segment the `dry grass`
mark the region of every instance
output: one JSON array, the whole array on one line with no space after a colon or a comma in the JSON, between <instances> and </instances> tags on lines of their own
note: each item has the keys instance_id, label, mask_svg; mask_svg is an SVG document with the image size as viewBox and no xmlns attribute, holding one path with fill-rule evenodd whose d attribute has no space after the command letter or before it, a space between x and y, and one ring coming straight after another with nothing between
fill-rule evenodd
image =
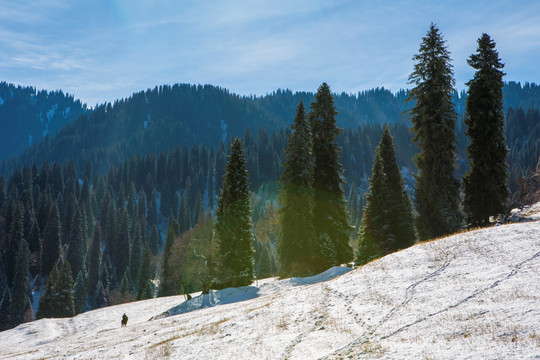
<instances>
[{"instance_id":1,"label":"dry grass","mask_svg":"<svg viewBox=\"0 0 540 360\"><path fill-rule=\"evenodd\" d=\"M145 355L145 360L163 359L167 359L171 357L173 347L170 341L175 340L172 338L165 341L153 345L149 347Z\"/></svg>"}]
</instances>

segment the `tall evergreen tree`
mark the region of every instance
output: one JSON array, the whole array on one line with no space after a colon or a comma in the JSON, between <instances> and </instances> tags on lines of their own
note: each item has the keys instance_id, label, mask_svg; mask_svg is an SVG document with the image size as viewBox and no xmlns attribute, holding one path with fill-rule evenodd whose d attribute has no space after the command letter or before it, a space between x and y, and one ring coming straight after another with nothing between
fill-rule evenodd
<instances>
[{"instance_id":1,"label":"tall evergreen tree","mask_svg":"<svg viewBox=\"0 0 540 360\"><path fill-rule=\"evenodd\" d=\"M55 306L57 300L56 296L58 277L59 276L57 263L55 263L52 269L48 275L47 281L44 293L41 296L39 300L38 309L36 313L36 319L55 317Z\"/></svg>"},{"instance_id":2,"label":"tall evergreen tree","mask_svg":"<svg viewBox=\"0 0 540 360\"><path fill-rule=\"evenodd\" d=\"M141 223L137 222L134 229L133 234L133 239L130 251L130 264L129 262L130 272L133 277L137 276L141 262L141 256L143 243L142 242L140 224ZM136 279L132 278L136 290Z\"/></svg>"},{"instance_id":3,"label":"tall evergreen tree","mask_svg":"<svg viewBox=\"0 0 540 360\"><path fill-rule=\"evenodd\" d=\"M29 300L30 288L28 275L29 267L29 256L30 254L26 240L22 239L20 243L15 270L14 283L12 291L12 301L10 311L10 323L12 327L19 325L25 321L25 314L31 306L30 299Z\"/></svg>"},{"instance_id":4,"label":"tall evergreen tree","mask_svg":"<svg viewBox=\"0 0 540 360\"><path fill-rule=\"evenodd\" d=\"M84 260L86 249L86 241L85 236L83 216L80 209L77 205L72 219L68 220L72 222L71 226L70 241L69 240L67 255L67 259L71 266L73 274L77 274L85 270L84 264Z\"/></svg>"},{"instance_id":5,"label":"tall evergreen tree","mask_svg":"<svg viewBox=\"0 0 540 360\"><path fill-rule=\"evenodd\" d=\"M2 293L3 295L0 301L0 331L6 330L10 328L10 323L9 318L12 301L11 300L11 295L9 287L5 286Z\"/></svg>"},{"instance_id":6,"label":"tall evergreen tree","mask_svg":"<svg viewBox=\"0 0 540 360\"><path fill-rule=\"evenodd\" d=\"M161 238L159 233L155 224L151 228L149 238L149 244L153 254L157 254L159 249L161 246Z\"/></svg>"},{"instance_id":7,"label":"tall evergreen tree","mask_svg":"<svg viewBox=\"0 0 540 360\"><path fill-rule=\"evenodd\" d=\"M279 222L280 230L277 251L280 261L280 268L279 273L281 277L300 276L312 275L314 270L312 268L314 252L313 205L312 191L313 175L313 165L311 151L311 133L302 101L298 106L294 123L291 127L292 131L285 150L285 161L283 165L283 170L280 180L281 187L279 195Z\"/></svg>"},{"instance_id":8,"label":"tall evergreen tree","mask_svg":"<svg viewBox=\"0 0 540 360\"><path fill-rule=\"evenodd\" d=\"M413 220L412 206L408 195L405 189L403 180L397 162L394 144L388 126L386 126L376 151L370 184L370 189L363 215L359 236L359 248L356 263L363 264L375 258L394 251L405 248L413 244L416 238Z\"/></svg>"},{"instance_id":9,"label":"tall evergreen tree","mask_svg":"<svg viewBox=\"0 0 540 360\"><path fill-rule=\"evenodd\" d=\"M88 268L86 286L86 292L89 298L89 303L94 306L94 300L93 296L95 295L97 284L99 280L99 276L101 261L101 228L98 222L94 228L94 232L90 242L87 259L88 264Z\"/></svg>"},{"instance_id":10,"label":"tall evergreen tree","mask_svg":"<svg viewBox=\"0 0 540 360\"><path fill-rule=\"evenodd\" d=\"M179 223L171 216L170 218L162 256L162 261L161 278L159 290L159 297L165 296L178 295L180 288L180 284L175 281L175 273L173 265L170 260L172 254L172 250L175 240L179 235Z\"/></svg>"},{"instance_id":11,"label":"tall evergreen tree","mask_svg":"<svg viewBox=\"0 0 540 360\"><path fill-rule=\"evenodd\" d=\"M53 203L50 210L48 220L44 230L42 242L42 267L41 274L46 277L50 272L60 257L61 246L60 239L60 218L57 206Z\"/></svg>"},{"instance_id":12,"label":"tall evergreen tree","mask_svg":"<svg viewBox=\"0 0 540 360\"><path fill-rule=\"evenodd\" d=\"M459 208L459 191L460 185L454 174L456 147L456 140L455 129L457 116L452 103L452 97L454 93L454 82L450 55L444 40L437 27L432 23L427 34L422 40L418 54L412 58L416 63L413 70L409 77L409 83L415 86L410 92L408 100L416 102L414 106L409 112L414 135L413 140L419 147L420 152L415 159L418 170L416 178L415 203L418 214L416 221L416 227L422 240L453 233L460 228L462 217Z\"/></svg>"},{"instance_id":13,"label":"tall evergreen tree","mask_svg":"<svg viewBox=\"0 0 540 360\"><path fill-rule=\"evenodd\" d=\"M501 69L505 66L500 61L495 42L491 39L489 35L484 33L478 40L478 46L476 54L471 55L467 62L476 72L472 80L467 83L469 87L466 103L466 112L465 123L467 127L466 133L471 139L467 151L470 169L464 177L463 182L465 194L464 203L464 209L467 215L467 222L474 226L483 226L489 224L489 217L503 214L505 210L505 204L508 199L509 191L507 186L508 172L506 162L508 154L506 143L504 128L503 95L502 91L504 84L502 79L505 74Z\"/></svg>"},{"instance_id":14,"label":"tall evergreen tree","mask_svg":"<svg viewBox=\"0 0 540 360\"><path fill-rule=\"evenodd\" d=\"M83 274L80 270L79 272L74 285L73 297L74 303L74 310L75 314L79 314L86 311L86 305L87 297L85 281Z\"/></svg>"},{"instance_id":15,"label":"tall evergreen tree","mask_svg":"<svg viewBox=\"0 0 540 360\"><path fill-rule=\"evenodd\" d=\"M71 267L68 261L64 261L61 266L58 276L55 295L55 306L54 317L58 317L62 318L67 317L71 317L75 315L74 292L74 285Z\"/></svg>"},{"instance_id":16,"label":"tall evergreen tree","mask_svg":"<svg viewBox=\"0 0 540 360\"><path fill-rule=\"evenodd\" d=\"M218 246L219 272L222 276L217 280L219 287L233 287L249 285L254 280L253 241L248 175L242 143L239 138L235 138L231 146L231 153L228 158L217 208L215 230Z\"/></svg>"},{"instance_id":17,"label":"tall evergreen tree","mask_svg":"<svg viewBox=\"0 0 540 360\"><path fill-rule=\"evenodd\" d=\"M129 217L126 209L120 209L119 212L117 227L115 237L110 249L110 258L112 262L116 267L116 272L119 277L122 276L129 264L129 251L131 244L131 238L129 230Z\"/></svg>"},{"instance_id":18,"label":"tall evergreen tree","mask_svg":"<svg viewBox=\"0 0 540 360\"><path fill-rule=\"evenodd\" d=\"M24 212L25 212L23 204L20 201L15 208L12 217L11 226L11 230L9 234L7 247L6 262L6 274L8 282L8 286L12 287L13 285L16 268L16 264L18 260L18 252L20 248L21 242L23 241L24 225Z\"/></svg>"},{"instance_id":19,"label":"tall evergreen tree","mask_svg":"<svg viewBox=\"0 0 540 360\"><path fill-rule=\"evenodd\" d=\"M107 294L103 284L100 279L96 287L96 292L93 297L94 297L95 301L95 309L105 307L109 304L108 303Z\"/></svg>"},{"instance_id":20,"label":"tall evergreen tree","mask_svg":"<svg viewBox=\"0 0 540 360\"><path fill-rule=\"evenodd\" d=\"M137 288L137 300L143 300L152 298L152 285L151 287L152 272L151 255L152 253L150 247L147 245L145 245L142 254L141 263L138 271Z\"/></svg>"},{"instance_id":21,"label":"tall evergreen tree","mask_svg":"<svg viewBox=\"0 0 540 360\"><path fill-rule=\"evenodd\" d=\"M311 103L311 110L309 117L312 134L312 153L314 160L313 179L314 201L313 214L315 234L315 249L317 259L314 263L317 271L323 271L331 266L353 261L353 252L349 240L350 225L344 197L342 171L339 155L341 150L335 140L342 130L336 126L336 117L337 113L335 109L334 98L327 83L323 83L319 88L315 97L316 101Z\"/></svg>"}]
</instances>

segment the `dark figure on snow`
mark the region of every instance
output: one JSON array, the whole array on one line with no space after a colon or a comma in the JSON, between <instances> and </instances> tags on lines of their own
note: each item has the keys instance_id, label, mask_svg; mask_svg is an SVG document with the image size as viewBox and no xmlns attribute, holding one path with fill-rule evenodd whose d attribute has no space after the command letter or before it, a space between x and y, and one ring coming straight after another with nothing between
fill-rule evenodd
<instances>
[{"instance_id":1,"label":"dark figure on snow","mask_svg":"<svg viewBox=\"0 0 540 360\"><path fill-rule=\"evenodd\" d=\"M127 326L128 318L126 314L124 313L122 317L121 323L121 327L123 327Z\"/></svg>"}]
</instances>

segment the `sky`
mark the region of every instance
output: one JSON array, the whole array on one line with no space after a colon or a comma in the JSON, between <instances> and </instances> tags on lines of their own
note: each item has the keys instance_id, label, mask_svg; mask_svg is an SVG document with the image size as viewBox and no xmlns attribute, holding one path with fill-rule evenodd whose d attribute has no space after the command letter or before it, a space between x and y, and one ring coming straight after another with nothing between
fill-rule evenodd
<instances>
[{"instance_id":1,"label":"sky","mask_svg":"<svg viewBox=\"0 0 540 360\"><path fill-rule=\"evenodd\" d=\"M133 93L164 84L184 83L217 85L240 95L264 95L279 89L315 92L322 82L327 82L334 93L354 93L376 87L384 87L393 91L409 88L408 79L414 64L412 60L432 21L439 28L451 54L457 89L461 91L474 72L465 61L477 49L477 39L484 33L489 34L496 43L506 74L505 81L540 82L540 1L524 0L512 2L505 0L434 1L430 0L337 0L331 1L309 0L229 0L225 1L141 0L0 0L0 81L47 90L63 90L91 106L128 97Z\"/></svg>"}]
</instances>

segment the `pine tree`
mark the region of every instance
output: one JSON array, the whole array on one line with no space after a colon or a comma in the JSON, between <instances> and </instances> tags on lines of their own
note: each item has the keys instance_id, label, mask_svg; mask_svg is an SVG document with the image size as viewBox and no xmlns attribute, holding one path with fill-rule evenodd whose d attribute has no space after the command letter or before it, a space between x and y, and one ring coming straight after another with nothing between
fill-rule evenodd
<instances>
[{"instance_id":1,"label":"pine tree","mask_svg":"<svg viewBox=\"0 0 540 360\"><path fill-rule=\"evenodd\" d=\"M161 278L158 297L176 295L179 295L179 285L175 280L175 272L172 264L170 258L172 254L172 250L175 240L179 235L179 223L172 217L170 217L165 243L162 256L162 261Z\"/></svg>"},{"instance_id":2,"label":"pine tree","mask_svg":"<svg viewBox=\"0 0 540 360\"><path fill-rule=\"evenodd\" d=\"M94 303L94 299L93 297L96 291L98 280L99 282L99 275L101 263L101 228L98 222L94 228L94 233L91 239L87 259L88 263L88 267L86 287L86 292L89 298L89 302L92 306Z\"/></svg>"},{"instance_id":3,"label":"pine tree","mask_svg":"<svg viewBox=\"0 0 540 360\"><path fill-rule=\"evenodd\" d=\"M388 204L387 220L389 224L390 233L388 237L392 251L400 250L413 245L416 240L416 235L412 207L410 198L405 188L405 184L402 177L397 161L396 152L393 139L390 133L388 126L386 126L383 132L380 143L380 148L388 191L386 195L388 199Z\"/></svg>"},{"instance_id":4,"label":"pine tree","mask_svg":"<svg viewBox=\"0 0 540 360\"><path fill-rule=\"evenodd\" d=\"M95 309L100 308L108 306L108 303L106 291L100 279L96 287L96 292L93 297L94 297L95 301Z\"/></svg>"},{"instance_id":5,"label":"pine tree","mask_svg":"<svg viewBox=\"0 0 540 360\"><path fill-rule=\"evenodd\" d=\"M385 126L380 142L376 149L369 194L367 196L367 202L362 219L362 223L359 235L359 249L356 262L362 264L382 255L405 248L413 244L416 239L413 221L412 206L403 181L397 162L394 144L388 126Z\"/></svg>"},{"instance_id":6,"label":"pine tree","mask_svg":"<svg viewBox=\"0 0 540 360\"><path fill-rule=\"evenodd\" d=\"M421 42L419 53L412 58L416 63L413 71L409 77L409 82L415 86L410 92L408 100L416 103L409 113L414 134L413 141L419 146L420 152L415 159L418 170L416 178L415 201L418 216L416 220L416 227L422 240L445 235L452 233L460 228L462 217L459 208L459 191L460 185L454 174L455 157L456 151L455 145L456 141L455 129L457 116L452 103L452 97L455 91L453 87L454 83L450 54L438 28L432 23L429 30Z\"/></svg>"},{"instance_id":7,"label":"pine tree","mask_svg":"<svg viewBox=\"0 0 540 360\"><path fill-rule=\"evenodd\" d=\"M21 244L23 240L24 226L24 212L25 212L23 204L20 201L15 208L12 216L11 227L10 225L11 230L9 234L7 247L6 262L6 274L8 282L8 286L12 287L14 283L14 279L16 268L16 264L18 260L18 252L20 248Z\"/></svg>"},{"instance_id":8,"label":"pine tree","mask_svg":"<svg viewBox=\"0 0 540 360\"><path fill-rule=\"evenodd\" d=\"M272 276L272 259L267 245L262 245L260 250L258 259L257 264L257 268L256 275L258 279L268 278L268 277Z\"/></svg>"},{"instance_id":9,"label":"pine tree","mask_svg":"<svg viewBox=\"0 0 540 360\"><path fill-rule=\"evenodd\" d=\"M153 254L157 254L158 251L161 246L161 238L159 233L155 224L154 224L150 232L149 239L149 244Z\"/></svg>"},{"instance_id":10,"label":"pine tree","mask_svg":"<svg viewBox=\"0 0 540 360\"><path fill-rule=\"evenodd\" d=\"M151 252L150 246L146 245L143 250L142 255L141 263L138 271L137 288L137 300L143 300L152 298L152 288L151 283L152 275Z\"/></svg>"},{"instance_id":11,"label":"pine tree","mask_svg":"<svg viewBox=\"0 0 540 360\"><path fill-rule=\"evenodd\" d=\"M178 218L179 230L179 234L189 230L191 227L191 213L187 203L187 191L185 191L182 196L180 203L179 215Z\"/></svg>"},{"instance_id":12,"label":"pine tree","mask_svg":"<svg viewBox=\"0 0 540 360\"><path fill-rule=\"evenodd\" d=\"M9 287L5 286L2 292L2 297L0 300L0 331L6 330L10 328L10 323L9 318L12 301L11 300L11 293Z\"/></svg>"},{"instance_id":13,"label":"pine tree","mask_svg":"<svg viewBox=\"0 0 540 360\"><path fill-rule=\"evenodd\" d=\"M129 217L126 209L120 209L118 219L115 237L110 249L110 257L111 261L116 267L116 272L119 277L125 272L125 268L129 266L129 251L131 244L131 238L129 230Z\"/></svg>"},{"instance_id":14,"label":"pine tree","mask_svg":"<svg viewBox=\"0 0 540 360\"><path fill-rule=\"evenodd\" d=\"M60 257L61 240L60 239L60 218L57 206L54 203L51 207L48 220L44 230L42 244L42 267L41 274L46 277L50 272Z\"/></svg>"},{"instance_id":15,"label":"pine tree","mask_svg":"<svg viewBox=\"0 0 540 360\"><path fill-rule=\"evenodd\" d=\"M130 258L129 269L130 267L130 273L134 276L138 275L139 266L140 268L141 258L142 246L143 246L142 242L140 225L137 221L133 234L133 239L131 247ZM135 285L136 286L136 282Z\"/></svg>"},{"instance_id":16,"label":"pine tree","mask_svg":"<svg viewBox=\"0 0 540 360\"><path fill-rule=\"evenodd\" d=\"M313 214L315 234L315 244L316 260L314 264L317 272L323 271L331 266L346 263L353 260L353 252L349 242L349 233L351 229L345 201L343 187L342 168L339 157L340 149L335 141L341 130L336 125L336 113L334 99L327 84L323 83L319 88L315 97L316 101L311 103L311 110L309 117L312 134L312 152L314 160L313 179L314 201Z\"/></svg>"},{"instance_id":17,"label":"pine tree","mask_svg":"<svg viewBox=\"0 0 540 360\"><path fill-rule=\"evenodd\" d=\"M40 298L39 301L38 309L36 313L36 319L55 317L55 305L57 300L56 295L57 283L59 274L58 271L57 263L55 263L51 271L48 275L45 291Z\"/></svg>"},{"instance_id":18,"label":"pine tree","mask_svg":"<svg viewBox=\"0 0 540 360\"><path fill-rule=\"evenodd\" d=\"M467 222L474 226L484 226L488 224L490 216L496 216L504 213L509 194L507 185L508 173L506 162L508 154L506 143L504 128L503 95L502 91L504 84L502 79L505 74L501 69L505 66L500 61L495 42L485 32L478 40L477 53L468 58L468 64L477 71L472 80L467 83L469 87L466 103L466 114L465 123L467 127L466 133L471 139L467 151L470 169L464 177L463 182L465 194L464 203L464 209L467 215Z\"/></svg>"},{"instance_id":19,"label":"pine tree","mask_svg":"<svg viewBox=\"0 0 540 360\"><path fill-rule=\"evenodd\" d=\"M26 240L22 239L20 243L15 270L14 283L12 291L10 314L10 323L13 328L25 321L25 314L31 305L29 298L30 288L28 275L29 267L29 256L30 254Z\"/></svg>"},{"instance_id":20,"label":"pine tree","mask_svg":"<svg viewBox=\"0 0 540 360\"><path fill-rule=\"evenodd\" d=\"M73 278L72 274L71 267L68 261L64 261L60 269L56 286L55 306L54 317L61 317L59 318L71 317L75 315L74 293L73 282Z\"/></svg>"},{"instance_id":21,"label":"pine tree","mask_svg":"<svg viewBox=\"0 0 540 360\"><path fill-rule=\"evenodd\" d=\"M239 138L235 138L231 146L231 153L228 158L222 186L218 200L215 229L218 247L219 267L220 278L217 280L220 287L234 287L250 285L254 278L253 249L253 240L248 178L246 167L246 159L244 155L242 143Z\"/></svg>"},{"instance_id":22,"label":"pine tree","mask_svg":"<svg viewBox=\"0 0 540 360\"><path fill-rule=\"evenodd\" d=\"M70 240L68 246L67 259L71 266L74 274L84 271L84 260L86 249L86 243L83 219L83 217L80 209L77 205L72 219L68 220L72 222L71 227Z\"/></svg>"},{"instance_id":23,"label":"pine tree","mask_svg":"<svg viewBox=\"0 0 540 360\"><path fill-rule=\"evenodd\" d=\"M285 161L283 165L283 170L280 180L281 187L279 195L279 222L280 230L277 251L280 261L280 277L302 276L311 275L315 272L312 268L314 252L313 205L312 199L313 167L311 152L311 134L303 103L298 104L294 123L291 127L292 131L285 150Z\"/></svg>"},{"instance_id":24,"label":"pine tree","mask_svg":"<svg viewBox=\"0 0 540 360\"><path fill-rule=\"evenodd\" d=\"M85 282L84 277L81 271L79 271L74 286L74 295L73 295L75 315L82 313L86 311L86 302L87 296Z\"/></svg>"},{"instance_id":25,"label":"pine tree","mask_svg":"<svg viewBox=\"0 0 540 360\"><path fill-rule=\"evenodd\" d=\"M126 267L120 286L120 291L121 297L120 302L123 303L132 301L134 298L133 293L134 287L131 274L130 269L129 267Z\"/></svg>"}]
</instances>

